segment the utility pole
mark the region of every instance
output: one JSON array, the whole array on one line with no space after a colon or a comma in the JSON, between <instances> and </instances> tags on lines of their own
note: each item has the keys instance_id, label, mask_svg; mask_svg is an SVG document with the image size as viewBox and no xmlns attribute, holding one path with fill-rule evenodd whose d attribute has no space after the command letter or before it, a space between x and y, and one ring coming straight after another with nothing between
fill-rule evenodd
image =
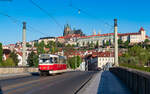
<instances>
[{"instance_id":1,"label":"utility pole","mask_svg":"<svg viewBox=\"0 0 150 94\"><path fill-rule=\"evenodd\" d=\"M115 66L119 66L118 61L118 39L117 26L117 19L114 19L114 34L115 46Z\"/></svg>"},{"instance_id":2,"label":"utility pole","mask_svg":"<svg viewBox=\"0 0 150 94\"><path fill-rule=\"evenodd\" d=\"M25 66L26 66L26 22L23 22L23 30L22 37L22 41L23 45L22 43L23 48L22 53L23 53L22 60L22 65Z\"/></svg>"},{"instance_id":3,"label":"utility pole","mask_svg":"<svg viewBox=\"0 0 150 94\"><path fill-rule=\"evenodd\" d=\"M77 49L75 52L75 70L77 67Z\"/></svg>"}]
</instances>

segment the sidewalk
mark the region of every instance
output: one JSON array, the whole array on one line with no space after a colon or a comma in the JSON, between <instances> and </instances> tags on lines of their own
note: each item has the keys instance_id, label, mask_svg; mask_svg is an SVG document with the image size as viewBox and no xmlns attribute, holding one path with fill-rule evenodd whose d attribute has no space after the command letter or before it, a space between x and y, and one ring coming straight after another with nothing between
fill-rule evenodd
<instances>
[{"instance_id":1,"label":"sidewalk","mask_svg":"<svg viewBox=\"0 0 150 94\"><path fill-rule=\"evenodd\" d=\"M130 90L118 79L115 75L108 71L104 71L103 73L102 71L100 72L94 76L92 80L84 87L86 88L83 88L79 94L131 94Z\"/></svg>"}]
</instances>

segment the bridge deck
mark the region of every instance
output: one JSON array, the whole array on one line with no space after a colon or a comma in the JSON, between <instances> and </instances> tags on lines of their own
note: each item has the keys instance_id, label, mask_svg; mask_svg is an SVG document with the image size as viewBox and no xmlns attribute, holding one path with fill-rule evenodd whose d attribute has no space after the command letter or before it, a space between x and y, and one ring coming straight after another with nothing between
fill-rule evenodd
<instances>
[{"instance_id":1,"label":"bridge deck","mask_svg":"<svg viewBox=\"0 0 150 94\"><path fill-rule=\"evenodd\" d=\"M120 82L122 81L118 79L115 75L108 71L102 71L98 73L97 73L89 83L78 93L81 94L131 94L131 91L123 84L125 83Z\"/></svg>"},{"instance_id":2,"label":"bridge deck","mask_svg":"<svg viewBox=\"0 0 150 94\"><path fill-rule=\"evenodd\" d=\"M99 85L98 92L97 94L131 94L131 91L124 85L125 84L121 82L115 75L108 71L104 71L103 73L102 71L101 78Z\"/></svg>"}]
</instances>

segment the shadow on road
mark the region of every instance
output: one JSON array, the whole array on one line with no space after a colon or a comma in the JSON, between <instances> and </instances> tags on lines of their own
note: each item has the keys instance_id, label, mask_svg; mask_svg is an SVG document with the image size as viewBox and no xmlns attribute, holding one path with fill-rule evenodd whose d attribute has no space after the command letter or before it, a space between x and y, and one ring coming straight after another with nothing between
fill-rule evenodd
<instances>
[{"instance_id":1,"label":"shadow on road","mask_svg":"<svg viewBox=\"0 0 150 94\"><path fill-rule=\"evenodd\" d=\"M36 72L32 73L29 73L33 76L39 76L39 73L38 72L34 73Z\"/></svg>"},{"instance_id":2,"label":"shadow on road","mask_svg":"<svg viewBox=\"0 0 150 94\"><path fill-rule=\"evenodd\" d=\"M0 85L0 94L4 94L3 93Z\"/></svg>"}]
</instances>

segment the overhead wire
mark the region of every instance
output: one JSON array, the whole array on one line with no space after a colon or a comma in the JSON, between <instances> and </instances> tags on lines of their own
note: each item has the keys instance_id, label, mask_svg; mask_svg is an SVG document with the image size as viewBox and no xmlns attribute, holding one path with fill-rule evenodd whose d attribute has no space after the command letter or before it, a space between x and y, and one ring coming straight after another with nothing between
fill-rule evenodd
<instances>
[{"instance_id":1,"label":"overhead wire","mask_svg":"<svg viewBox=\"0 0 150 94\"><path fill-rule=\"evenodd\" d=\"M97 16L93 15L92 15L84 10L80 8L78 8L74 6L73 6L72 2L70 2L69 7L73 8L74 9L79 11L79 15L80 13L84 13L84 14L97 20L99 20ZM113 25L110 25L108 22L102 21L104 24L105 25L111 27L113 27Z\"/></svg>"},{"instance_id":2,"label":"overhead wire","mask_svg":"<svg viewBox=\"0 0 150 94\"><path fill-rule=\"evenodd\" d=\"M0 12L0 15L7 17L14 23L18 25L21 25L23 21L16 19L9 15L5 13ZM28 31L35 32L37 32L45 36L49 36L48 35L38 30L31 26L32 25L27 24L27 27L29 27L30 29L27 28L27 32ZM30 30L31 29L33 30Z\"/></svg>"},{"instance_id":3,"label":"overhead wire","mask_svg":"<svg viewBox=\"0 0 150 94\"><path fill-rule=\"evenodd\" d=\"M38 8L44 13L52 19L61 30L63 30L62 26L52 15L39 5L35 2L32 0L29 1L34 5L34 6Z\"/></svg>"}]
</instances>

